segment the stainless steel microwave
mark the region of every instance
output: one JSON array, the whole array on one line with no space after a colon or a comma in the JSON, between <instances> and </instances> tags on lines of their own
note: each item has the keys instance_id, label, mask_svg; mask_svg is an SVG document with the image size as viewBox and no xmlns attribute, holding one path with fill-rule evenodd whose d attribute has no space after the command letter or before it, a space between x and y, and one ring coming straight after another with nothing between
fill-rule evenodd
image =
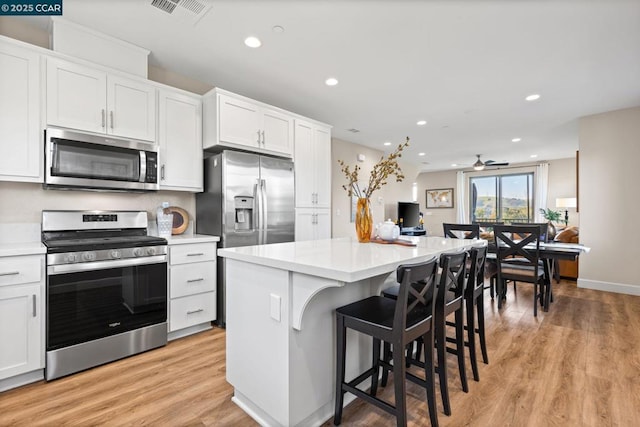
<instances>
[{"instance_id":1,"label":"stainless steel microwave","mask_svg":"<svg viewBox=\"0 0 640 427\"><path fill-rule=\"evenodd\" d=\"M45 130L45 154L46 160L45 187L54 188L74 188L135 191L158 190L158 145L149 142L96 135L50 127Z\"/></svg>"}]
</instances>

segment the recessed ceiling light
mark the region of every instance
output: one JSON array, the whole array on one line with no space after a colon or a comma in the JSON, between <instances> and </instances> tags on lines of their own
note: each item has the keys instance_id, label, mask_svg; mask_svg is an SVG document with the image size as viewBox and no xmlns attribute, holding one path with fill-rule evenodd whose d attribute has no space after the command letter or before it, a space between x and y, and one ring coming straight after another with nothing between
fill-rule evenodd
<instances>
[{"instance_id":1,"label":"recessed ceiling light","mask_svg":"<svg viewBox=\"0 0 640 427\"><path fill-rule=\"evenodd\" d=\"M261 46L261 42L257 37L251 36L249 37L247 37L244 41L245 45L252 48L257 48Z\"/></svg>"},{"instance_id":2,"label":"recessed ceiling light","mask_svg":"<svg viewBox=\"0 0 640 427\"><path fill-rule=\"evenodd\" d=\"M512 142L520 142L521 140L521 138L514 138L513 137Z\"/></svg>"},{"instance_id":3,"label":"recessed ceiling light","mask_svg":"<svg viewBox=\"0 0 640 427\"><path fill-rule=\"evenodd\" d=\"M451 164L452 168L453 167L459 166L455 163Z\"/></svg>"},{"instance_id":4,"label":"recessed ceiling light","mask_svg":"<svg viewBox=\"0 0 640 427\"><path fill-rule=\"evenodd\" d=\"M387 142L389 141L385 142L384 143L385 146L390 146L391 144L391 142Z\"/></svg>"},{"instance_id":5,"label":"recessed ceiling light","mask_svg":"<svg viewBox=\"0 0 640 427\"><path fill-rule=\"evenodd\" d=\"M539 99L540 97L540 95L538 94L531 94L524 99L527 101L534 101Z\"/></svg>"},{"instance_id":6,"label":"recessed ceiling light","mask_svg":"<svg viewBox=\"0 0 640 427\"><path fill-rule=\"evenodd\" d=\"M283 27L279 25L277 25L272 27L272 32L277 33L283 33L285 31Z\"/></svg>"},{"instance_id":7,"label":"recessed ceiling light","mask_svg":"<svg viewBox=\"0 0 640 427\"><path fill-rule=\"evenodd\" d=\"M325 80L325 84L329 86L334 86L338 84L338 80L335 78L332 77Z\"/></svg>"},{"instance_id":8,"label":"recessed ceiling light","mask_svg":"<svg viewBox=\"0 0 640 427\"><path fill-rule=\"evenodd\" d=\"M529 156L532 158L537 158L537 154L533 154Z\"/></svg>"},{"instance_id":9,"label":"recessed ceiling light","mask_svg":"<svg viewBox=\"0 0 640 427\"><path fill-rule=\"evenodd\" d=\"M423 156L426 154L423 152L418 153L419 156Z\"/></svg>"},{"instance_id":10,"label":"recessed ceiling light","mask_svg":"<svg viewBox=\"0 0 640 427\"><path fill-rule=\"evenodd\" d=\"M427 121L425 120L421 120L417 122L417 125L422 126L427 124Z\"/></svg>"}]
</instances>

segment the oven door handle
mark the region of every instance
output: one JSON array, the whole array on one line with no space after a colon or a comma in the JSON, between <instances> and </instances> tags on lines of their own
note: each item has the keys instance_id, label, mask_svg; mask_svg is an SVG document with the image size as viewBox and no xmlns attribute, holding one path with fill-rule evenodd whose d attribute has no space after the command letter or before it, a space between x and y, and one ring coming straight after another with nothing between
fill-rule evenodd
<instances>
[{"instance_id":1,"label":"oven door handle","mask_svg":"<svg viewBox=\"0 0 640 427\"><path fill-rule=\"evenodd\" d=\"M157 255L148 257L119 260L111 260L82 263L57 265L51 265L47 267L47 275L53 275L89 271L100 270L123 267L135 266L151 264L164 263L167 259L166 255Z\"/></svg>"}]
</instances>

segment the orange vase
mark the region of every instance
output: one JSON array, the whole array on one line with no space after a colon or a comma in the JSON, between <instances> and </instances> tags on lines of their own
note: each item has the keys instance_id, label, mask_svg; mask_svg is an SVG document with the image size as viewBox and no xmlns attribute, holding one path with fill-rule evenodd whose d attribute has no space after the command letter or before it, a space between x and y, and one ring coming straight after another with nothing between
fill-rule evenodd
<instances>
[{"instance_id":1,"label":"orange vase","mask_svg":"<svg viewBox=\"0 0 640 427\"><path fill-rule=\"evenodd\" d=\"M358 198L357 203L355 219L356 231L357 237L359 242L365 243L370 241L373 227L373 220L370 205L370 200L367 198Z\"/></svg>"}]
</instances>

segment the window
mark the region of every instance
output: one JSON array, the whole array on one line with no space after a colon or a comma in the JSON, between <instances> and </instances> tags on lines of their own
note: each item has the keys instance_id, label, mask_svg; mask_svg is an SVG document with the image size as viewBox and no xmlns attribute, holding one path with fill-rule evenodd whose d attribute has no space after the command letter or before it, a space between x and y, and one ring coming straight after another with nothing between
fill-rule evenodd
<instances>
[{"instance_id":1,"label":"window","mask_svg":"<svg viewBox=\"0 0 640 427\"><path fill-rule=\"evenodd\" d=\"M528 222L534 222L533 201L533 173L473 177L469 179L470 190L470 221L491 222L498 221L507 223Z\"/></svg>"}]
</instances>

